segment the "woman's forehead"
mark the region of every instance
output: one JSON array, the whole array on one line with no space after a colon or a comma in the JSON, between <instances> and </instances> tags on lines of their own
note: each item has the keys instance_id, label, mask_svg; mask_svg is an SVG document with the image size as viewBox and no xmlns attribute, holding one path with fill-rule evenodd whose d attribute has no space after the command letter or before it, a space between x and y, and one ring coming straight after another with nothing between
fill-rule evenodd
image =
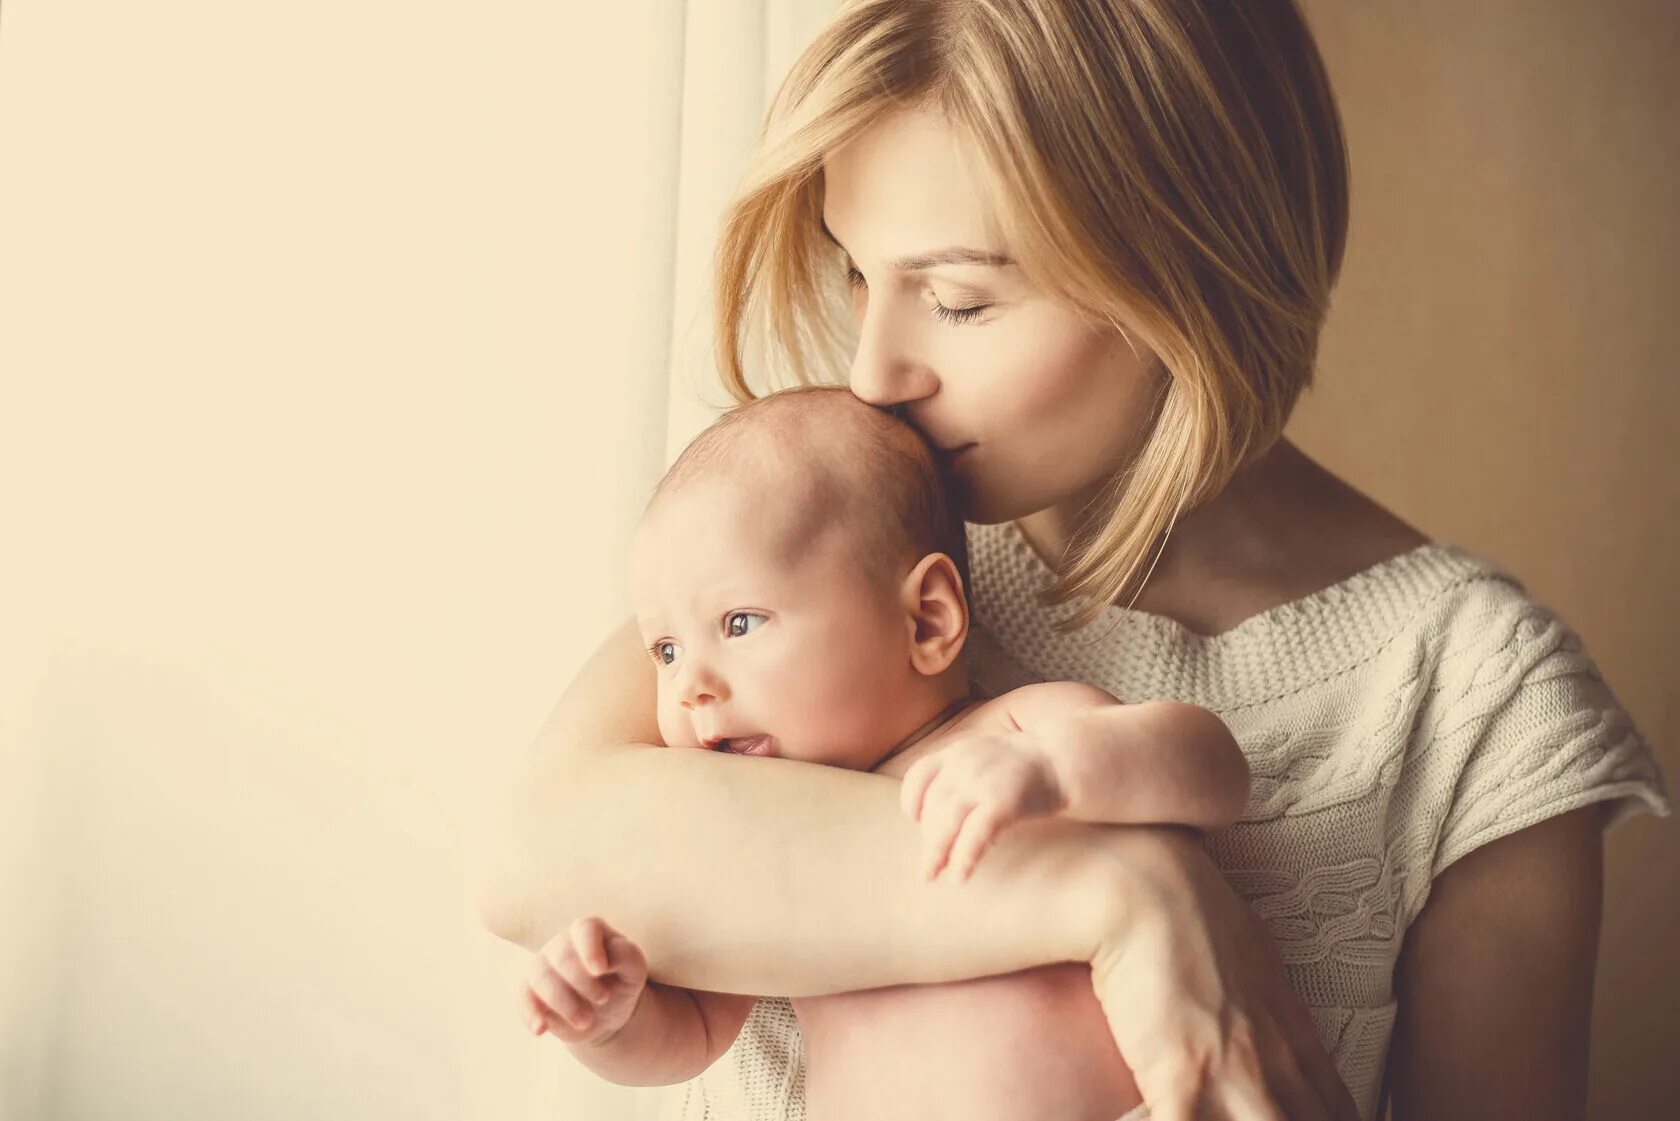
<instances>
[{"instance_id":1,"label":"woman's forehead","mask_svg":"<svg viewBox=\"0 0 1680 1121\"><path fill-rule=\"evenodd\" d=\"M941 120L924 112L905 110L882 119L824 159L823 222L832 235L851 255L885 260L959 246L1001 254L1007 252L980 181L965 161L958 137Z\"/></svg>"}]
</instances>

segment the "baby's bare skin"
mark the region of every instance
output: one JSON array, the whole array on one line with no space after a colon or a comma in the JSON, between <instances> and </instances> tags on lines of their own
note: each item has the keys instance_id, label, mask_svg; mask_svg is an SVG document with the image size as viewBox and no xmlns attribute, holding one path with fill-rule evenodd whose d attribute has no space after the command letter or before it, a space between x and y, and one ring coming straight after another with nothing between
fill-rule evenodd
<instances>
[{"instance_id":1,"label":"baby's bare skin","mask_svg":"<svg viewBox=\"0 0 1680 1121\"><path fill-rule=\"evenodd\" d=\"M1120 1055L1093 991L1087 963L1067 963L956 983L896 986L792 1001L806 1045L807 1121L1116 1121L1142 1100ZM978 703L873 770L900 780L915 761L947 744L959 727L962 735L1008 726L1004 709L995 700Z\"/></svg>"},{"instance_id":2,"label":"baby's bare skin","mask_svg":"<svg viewBox=\"0 0 1680 1121\"><path fill-rule=\"evenodd\" d=\"M997 832L1029 817L1061 814L1079 821L1218 827L1236 818L1248 791L1247 767L1228 728L1200 708L1161 701L1127 705L1093 685L1046 681L977 701L963 653L969 629L963 579L950 555L903 548L898 571L883 567L857 486L811 474L812 445L774 440L732 474L714 464L651 502L631 542L630 582L643 642L655 667L660 736L672 750L720 750L872 772L900 780L902 808L921 826L925 874L945 879L928 890L959 890ZM806 1101L809 1121L1113 1121L1142 1101L1092 986L1090 965L1079 961L947 984L894 986L793 1001L807 1046ZM609 929L602 917L585 916L544 946L524 998L532 1031L552 1030L592 1069L626 1085L666 1084L695 1077L729 1048L755 1002L745 994L694 991L653 984L634 944L614 930L627 963L621 978L639 998L614 1005L602 976L621 976L606 954ZM863 407L840 391L835 408Z\"/></svg>"}]
</instances>

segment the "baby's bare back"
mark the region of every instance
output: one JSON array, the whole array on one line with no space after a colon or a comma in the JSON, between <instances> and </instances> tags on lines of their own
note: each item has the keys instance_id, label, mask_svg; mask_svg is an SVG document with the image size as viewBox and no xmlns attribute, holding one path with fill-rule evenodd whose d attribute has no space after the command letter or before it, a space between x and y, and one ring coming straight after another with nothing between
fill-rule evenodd
<instances>
[{"instance_id":1,"label":"baby's bare back","mask_svg":"<svg viewBox=\"0 0 1680 1121\"><path fill-rule=\"evenodd\" d=\"M1091 984L1088 964L1060 964L956 983L890 987L793 1001L806 1044L807 1121L1116 1121L1140 1102L1138 1090L1117 1050Z\"/></svg>"}]
</instances>

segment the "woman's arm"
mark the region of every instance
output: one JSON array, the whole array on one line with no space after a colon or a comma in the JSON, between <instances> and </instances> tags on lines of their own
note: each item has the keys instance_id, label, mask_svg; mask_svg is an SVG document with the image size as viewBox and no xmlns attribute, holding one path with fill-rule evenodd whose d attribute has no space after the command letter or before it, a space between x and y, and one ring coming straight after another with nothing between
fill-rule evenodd
<instances>
[{"instance_id":1,"label":"woman's arm","mask_svg":"<svg viewBox=\"0 0 1680 1121\"><path fill-rule=\"evenodd\" d=\"M599 914L638 942L657 981L718 992L807 996L899 984L961 980L1060 962L1087 962L1115 1040L1156 1118L1210 1121L1357 1121L1357 1115L1263 924L1223 880L1188 831L1174 827L1112 826L1049 818L1026 822L1001 840L966 884L927 884L917 875L918 829L898 808L899 783L890 777L791 761L658 748L653 671L632 621L610 636L575 678L524 760L504 804L481 836L475 888L484 923L504 938L534 949L578 915Z\"/></svg>"},{"instance_id":2,"label":"woman's arm","mask_svg":"<svg viewBox=\"0 0 1680 1121\"><path fill-rule=\"evenodd\" d=\"M791 761L658 748L654 673L632 620L608 638L574 679L519 768L511 790L482 841L477 890L485 925L502 937L534 949L578 915L599 914L642 946L652 975L667 984L723 992L807 996L901 983L961 980L1060 961L1087 961L1135 893L1126 886L1147 874L1151 833L1052 820L1030 823L999 842L982 872L963 885L925 884L917 874L918 829L897 811L898 782L888 777Z\"/></svg>"},{"instance_id":3,"label":"woman's arm","mask_svg":"<svg viewBox=\"0 0 1680 1121\"><path fill-rule=\"evenodd\" d=\"M1475 1119L1479 1121L1559 1121L1584 1117L1591 1004L1602 903L1602 818L1606 803L1597 803L1554 817L1482 846L1453 863L1433 883L1427 904L1408 929L1396 972L1398 1015L1388 1063L1394 1121Z\"/></svg>"}]
</instances>

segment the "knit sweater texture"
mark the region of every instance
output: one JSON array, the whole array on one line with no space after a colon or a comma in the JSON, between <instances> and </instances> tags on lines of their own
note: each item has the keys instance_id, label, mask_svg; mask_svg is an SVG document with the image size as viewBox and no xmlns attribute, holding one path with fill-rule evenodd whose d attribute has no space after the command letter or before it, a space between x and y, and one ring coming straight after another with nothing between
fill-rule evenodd
<instances>
[{"instance_id":1,"label":"knit sweater texture","mask_svg":"<svg viewBox=\"0 0 1680 1121\"><path fill-rule=\"evenodd\" d=\"M1426 902L1433 879L1460 857L1500 837L1590 803L1612 802L1607 830L1643 811L1668 816L1671 802L1652 752L1569 627L1496 564L1448 542L1428 542L1301 599L1260 612L1217 636L1200 636L1167 617L1115 607L1070 635L1052 627L1076 606L1043 607L1037 596L1055 577L1012 523L968 527L971 568L971 655L976 683L991 696L1037 680L1079 680L1103 687L1125 703L1172 698L1204 706L1224 719L1244 750L1252 772L1251 796L1239 822L1205 837L1205 848L1231 884L1265 921L1324 1044L1367 1121L1377 1118L1384 1065L1397 1012L1392 975L1406 931ZM803 1121L803 1042L787 999L761 998L732 1048L699 1078L666 1091L660 1121Z\"/></svg>"}]
</instances>

